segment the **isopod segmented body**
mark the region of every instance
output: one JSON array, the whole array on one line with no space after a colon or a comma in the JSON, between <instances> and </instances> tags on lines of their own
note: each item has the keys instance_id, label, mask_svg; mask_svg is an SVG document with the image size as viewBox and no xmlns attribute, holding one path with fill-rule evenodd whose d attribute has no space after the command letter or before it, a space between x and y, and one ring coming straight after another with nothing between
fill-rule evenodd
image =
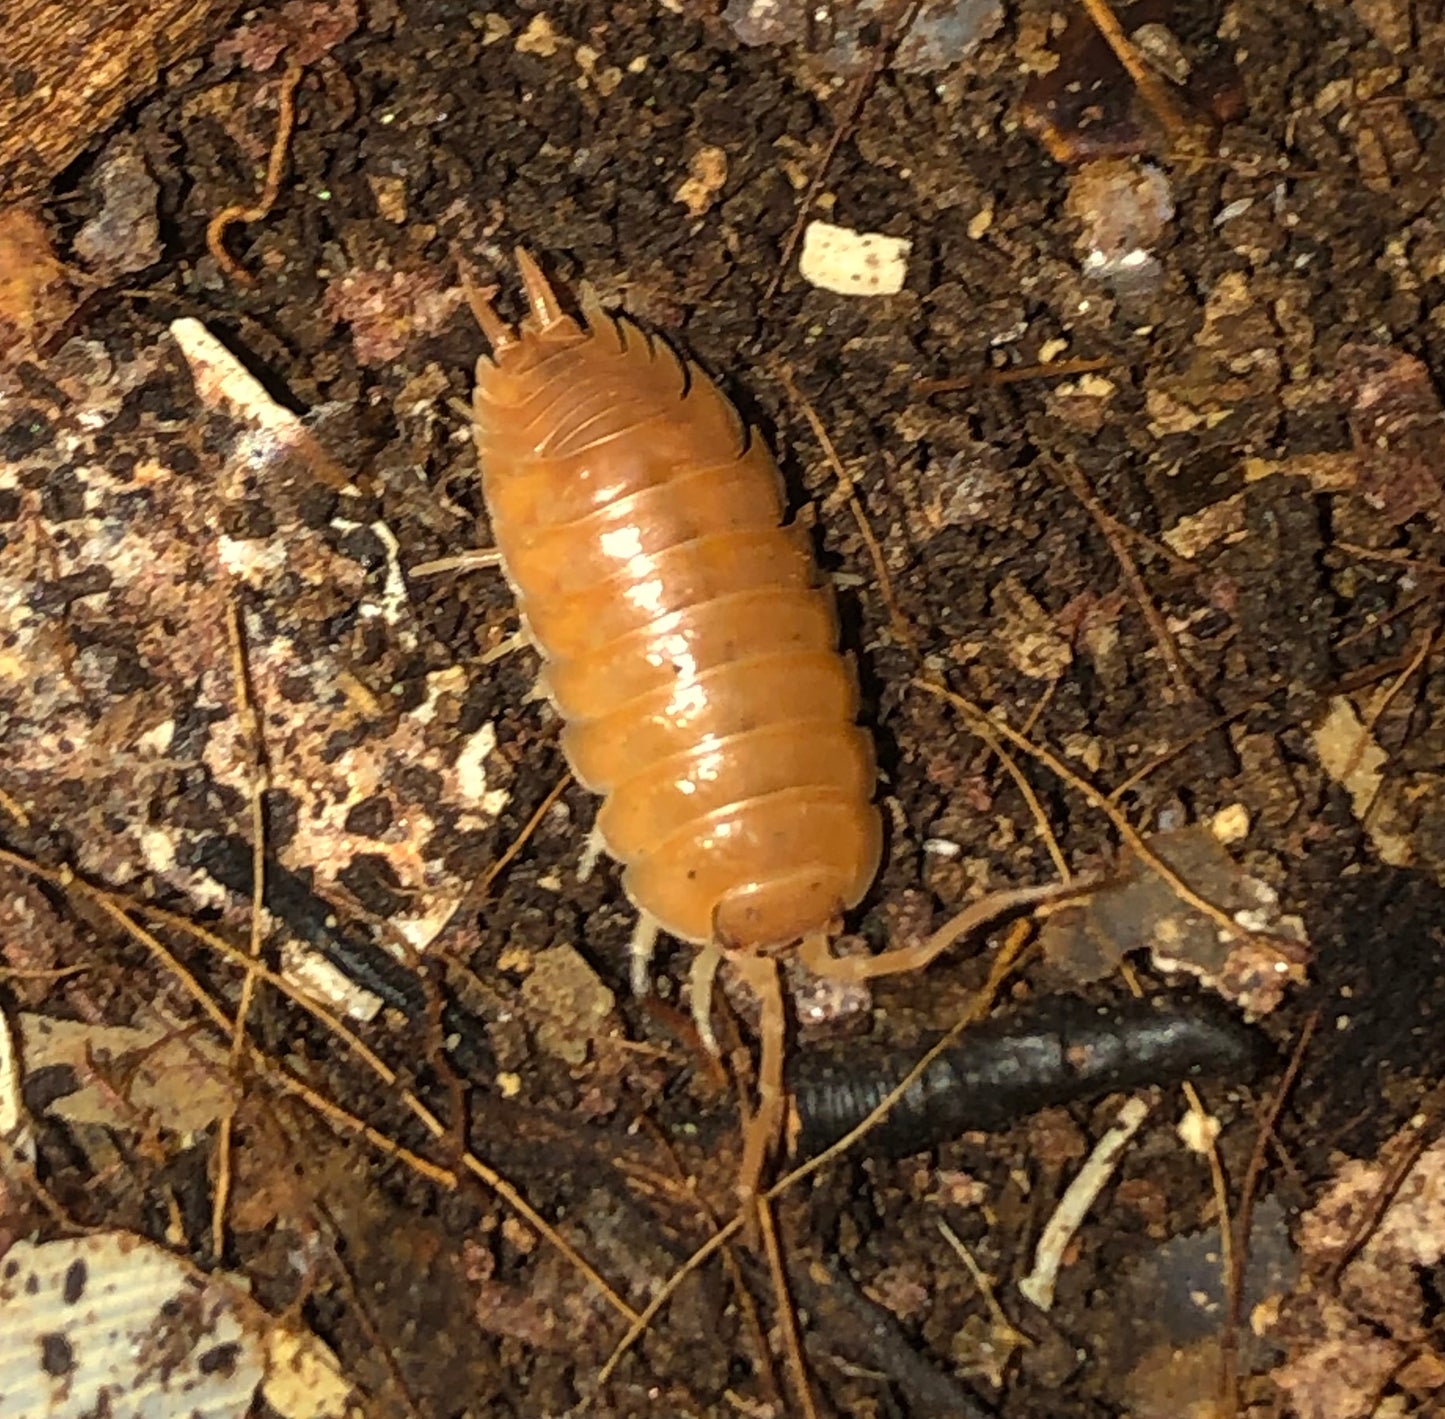
<instances>
[{"instance_id":1,"label":"isopod segmented body","mask_svg":"<svg viewBox=\"0 0 1445 1419\"><path fill-rule=\"evenodd\" d=\"M836 612L799 528L784 525L783 485L771 454L707 375L631 324L588 303L585 324L564 313L537 267L521 253L531 313L515 333L483 311L494 358L479 361L473 412L484 490L497 547L530 638L544 658L543 687L564 719L563 750L578 781L604 798L596 823L600 845L622 864L628 898L664 930L687 942L749 953L787 945L827 926L865 894L877 871L881 840L871 739L855 722L859 695L852 666L839 652Z\"/></svg>"},{"instance_id":2,"label":"isopod segmented body","mask_svg":"<svg viewBox=\"0 0 1445 1419\"><path fill-rule=\"evenodd\" d=\"M774 953L795 946L814 972L850 981L921 968L961 935L997 915L1074 889L1055 886L1004 890L973 904L925 942L870 957L833 958L829 940L842 913L863 898L879 868L881 839L871 738L857 723L858 687L851 662L840 653L836 610L799 527L784 524L783 488L776 464L713 381L662 343L588 300L581 321L567 314L533 260L517 252L530 313L514 330L475 292L471 303L493 351L478 362L473 414L483 485L499 559L515 593L527 636L544 657L541 685L564 719L563 747L576 778L603 797L595 838L624 867L623 882L645 928L634 939L634 983L657 927L702 948L692 970L693 1011L708 1042L712 972L724 954L761 1003L758 1108L746 1132L739 1191L751 1197L784 1113L784 1010Z\"/></svg>"}]
</instances>

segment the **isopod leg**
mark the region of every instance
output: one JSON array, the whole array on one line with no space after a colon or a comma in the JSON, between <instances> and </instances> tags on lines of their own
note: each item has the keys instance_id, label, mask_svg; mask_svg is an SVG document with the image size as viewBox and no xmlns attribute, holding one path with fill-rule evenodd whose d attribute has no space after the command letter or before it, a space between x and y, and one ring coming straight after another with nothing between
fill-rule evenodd
<instances>
[{"instance_id":1,"label":"isopod leg","mask_svg":"<svg viewBox=\"0 0 1445 1419\"><path fill-rule=\"evenodd\" d=\"M784 1077L786 1026L784 1000L776 962L770 957L741 955L733 958L734 965L745 984L751 989L760 1006L759 1036L761 1044L756 1111L746 1126L737 1190L745 1210L750 1210L758 1194L764 1168L782 1127L786 1104Z\"/></svg>"},{"instance_id":2,"label":"isopod leg","mask_svg":"<svg viewBox=\"0 0 1445 1419\"><path fill-rule=\"evenodd\" d=\"M721 1053L712 1022L712 1004L717 971L721 962L721 954L715 946L710 945L703 948L694 959L689 975L689 998L695 1025L702 1043L711 1055L718 1057Z\"/></svg>"},{"instance_id":3,"label":"isopod leg","mask_svg":"<svg viewBox=\"0 0 1445 1419\"><path fill-rule=\"evenodd\" d=\"M532 644L531 636L523 629L509 634L481 656L479 663L484 666L492 664L512 654L529 648Z\"/></svg>"},{"instance_id":4,"label":"isopod leg","mask_svg":"<svg viewBox=\"0 0 1445 1419\"><path fill-rule=\"evenodd\" d=\"M452 571L468 572L502 566L502 554L499 548L482 548L470 550L447 557L418 564L410 569L411 577L426 577Z\"/></svg>"},{"instance_id":5,"label":"isopod leg","mask_svg":"<svg viewBox=\"0 0 1445 1419\"><path fill-rule=\"evenodd\" d=\"M605 839L595 823L583 847L577 869L577 879L579 883L588 881L592 875L601 856L606 849Z\"/></svg>"},{"instance_id":6,"label":"isopod leg","mask_svg":"<svg viewBox=\"0 0 1445 1419\"><path fill-rule=\"evenodd\" d=\"M1005 914L1039 903L1087 893L1097 885L1093 881L1052 884L993 892L968 906L925 940L913 946L892 949L876 956L834 957L828 936L818 932L803 939L798 956L807 969L820 976L845 983L857 983L871 978L922 969L959 939Z\"/></svg>"},{"instance_id":7,"label":"isopod leg","mask_svg":"<svg viewBox=\"0 0 1445 1419\"><path fill-rule=\"evenodd\" d=\"M651 965L660 928L655 918L645 912L640 912L629 943L630 983L634 996L641 998L649 994L651 987Z\"/></svg>"}]
</instances>

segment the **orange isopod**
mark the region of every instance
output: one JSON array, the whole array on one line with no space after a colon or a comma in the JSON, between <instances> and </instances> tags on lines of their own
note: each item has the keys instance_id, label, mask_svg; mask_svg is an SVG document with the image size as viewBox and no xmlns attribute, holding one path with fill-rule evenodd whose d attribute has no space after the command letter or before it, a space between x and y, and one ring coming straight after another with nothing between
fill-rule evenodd
<instances>
[{"instance_id":1,"label":"orange isopod","mask_svg":"<svg viewBox=\"0 0 1445 1419\"><path fill-rule=\"evenodd\" d=\"M644 989L652 940L659 929L701 948L692 974L693 1010L706 1040L713 973L725 955L757 994L763 1011L758 1115L745 1143L741 1187L751 1192L782 1118L783 1005L773 953L800 945L811 968L852 978L914 968L925 959L915 950L837 961L827 945L844 911L858 903L876 876L882 848L872 738L856 722L859 694L853 666L840 652L835 606L798 525L784 525L783 485L773 457L710 378L663 343L585 299L580 321L567 313L532 258L517 252L531 313L514 329L501 320L486 297L473 294L473 308L493 351L478 362L473 415L484 493L499 559L516 597L524 633L544 658L541 685L564 720L563 751L578 782L603 797L593 841L624 865L623 885L642 917L633 952L633 984ZM1044 895L1028 889L991 898L991 912Z\"/></svg>"}]
</instances>

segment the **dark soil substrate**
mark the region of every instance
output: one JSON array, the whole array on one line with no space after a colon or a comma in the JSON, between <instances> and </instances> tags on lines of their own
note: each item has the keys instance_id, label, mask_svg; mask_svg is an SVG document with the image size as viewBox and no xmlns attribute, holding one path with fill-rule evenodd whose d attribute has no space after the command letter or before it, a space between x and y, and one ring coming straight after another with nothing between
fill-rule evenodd
<instances>
[{"instance_id":1,"label":"dark soil substrate","mask_svg":"<svg viewBox=\"0 0 1445 1419\"><path fill-rule=\"evenodd\" d=\"M1158 284L1123 298L1084 276L1066 201L1072 177L1020 126L1020 57L1044 12L1028 4L968 62L942 75L881 72L826 170L816 214L913 240L904 292L853 300L808 287L790 267L770 295L799 202L855 92L802 49L744 48L710 6L562 3L536 9L385 0L303 82L288 174L274 212L226 239L254 283L242 288L204 254L207 220L249 195L273 128L275 80L234 59L195 61L127 119L160 186L164 261L87 308L88 339L157 343L174 315L199 315L292 407L322 411L317 430L416 564L488 540L468 443L455 435L482 340L463 306L414 337L404 276L426 290L497 279L508 316L520 309L509 250L523 242L573 291L583 281L697 358L777 448L795 507L812 505L878 743L890 836L886 866L849 927L876 946L962 902L978 880L1044 881L1055 873L1020 791L945 703L910 686L927 662L1107 787L1179 745L1123 802L1144 831L1244 804L1252 829L1236 855L1304 917L1318 955L1314 984L1266 1024L1285 1050L1312 1008L1326 1019L1282 1129L1288 1202L1302 1204L1336 1148L1369 1154L1440 1070L1439 835L1422 807L1414 871L1384 866L1310 749L1309 727L1332 692L1396 674L1437 613L1393 564L1340 550L1360 543L1438 566L1442 528L1280 472L1246 483L1246 466L1351 448L1350 404L1337 385L1343 349L1363 341L1445 368L1439 104L1393 107L1414 146L1382 177L1359 128L1383 114L1323 103L1330 85L1407 65L1411 94L1445 91L1440 58L1390 57L1346 6L1242 4L1182 32L1186 44L1234 52L1244 101L1205 161L1154 149L1177 208L1157 244ZM1046 1319L1012 1290L1083 1145L1109 1126L1117 1105L1077 1105L904 1162L843 1162L780 1209L817 1385L841 1414L935 1414L975 1401L1010 1419L1116 1414L1134 1355L1120 1271L1167 1237L1213 1219L1209 1171L1174 1138L1175 1095L1164 1095L1119 1174L1125 1200L1100 1201ZM662 1000L637 1004L625 992L629 910L609 869L578 885L573 870L594 805L572 786L459 932L509 1098L475 1102L473 1141L637 1303L708 1230L688 1190L652 1173L669 1157L726 1211L736 1102L696 1053L676 1002L686 953L661 955ZM352 1287L327 1279L303 1310L382 1413L561 1415L585 1398L619 1328L584 1283L484 1190L443 1197L393 1163L323 1146L296 1196L322 1196ZM452 869L474 879L512 842L562 771L552 720L526 697L535 668L527 654L473 669L513 624L507 587L484 573L417 583L424 638L402 676L467 666L469 726L495 721L511 801L491 829L446 845ZM717 1263L684 1289L589 1413L761 1414L756 1340ZM635 1054L574 1067L538 1051L505 952L574 944L617 994ZM974 949L876 991L872 1035L905 1050L921 1028L948 1024L984 974ZM308 1052L328 1089L390 1133L421 1144L399 1106L332 1059L321 1034L274 1007L274 1043ZM1445 673L1427 664L1383 737L1411 774L1439 773ZM1024 769L1069 860L1082 870L1115 851L1107 823L1043 768ZM981 1341L988 1313L936 1222L961 1234L1030 1338L995 1388ZM237 1238L227 1258L278 1311L299 1297L286 1223ZM87 1221L164 1229L159 1203L103 1203L53 1136L45 1154L55 1190ZM1102 360L1106 390L1041 377L923 398L920 380L1028 367L1056 353ZM858 526L785 375L818 414L856 486L910 636L898 635ZM1103 530L1060 471L1073 469L1120 528L1184 663L1171 667ZM1167 560L1138 544L1239 493L1241 537ZM1230 1180L1243 1176L1260 1092L1207 1088ZM207 1140L162 1169L207 1263ZM1070 649L1057 685L1027 670L1020 607L1036 606ZM726 182L697 216L675 195L704 147L726 155ZM90 158L66 175L54 211L68 235L98 204ZM400 352L380 358L347 277L377 289ZM113 985L117 1017L155 986L135 956ZM378 1026L372 1036L391 1059L414 1060L414 1037ZM362 866L346 885L381 916L389 899ZM279 1134L241 1131L259 1175ZM745 1256L740 1270L771 1315L766 1274ZM447 1111L449 1092L423 1068L418 1086ZM176 819L207 819L205 782ZM875 1303L899 1317L892 1331L871 1329ZM427 418L403 390L425 376ZM989 1209L957 1205L973 1179ZM1353 1028L1333 1031L1345 989Z\"/></svg>"}]
</instances>

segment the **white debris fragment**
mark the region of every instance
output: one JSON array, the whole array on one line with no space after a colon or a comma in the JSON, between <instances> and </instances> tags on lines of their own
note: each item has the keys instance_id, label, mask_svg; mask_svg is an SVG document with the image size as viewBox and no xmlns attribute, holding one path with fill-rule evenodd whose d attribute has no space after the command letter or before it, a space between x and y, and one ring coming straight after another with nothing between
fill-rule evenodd
<instances>
[{"instance_id":1,"label":"white debris fragment","mask_svg":"<svg viewBox=\"0 0 1445 1419\"><path fill-rule=\"evenodd\" d=\"M1226 845L1241 842L1248 836L1251 825L1250 812L1244 804L1236 802L1225 807L1216 812L1210 822L1210 830L1216 841Z\"/></svg>"},{"instance_id":2,"label":"white debris fragment","mask_svg":"<svg viewBox=\"0 0 1445 1419\"><path fill-rule=\"evenodd\" d=\"M448 897L438 897L435 901L420 904L412 911L404 915L394 915L389 924L416 953L424 953L430 944L448 923L460 904L459 900Z\"/></svg>"},{"instance_id":3,"label":"white debris fragment","mask_svg":"<svg viewBox=\"0 0 1445 1419\"><path fill-rule=\"evenodd\" d=\"M243 1419L264 1376L262 1312L247 1296L221 1281L204 1281L171 1254L138 1236L115 1232L38 1244L19 1240L0 1261L0 1413L20 1419L75 1419L104 1413L110 1419L168 1419L181 1413L199 1419Z\"/></svg>"},{"instance_id":4,"label":"white debris fragment","mask_svg":"<svg viewBox=\"0 0 1445 1419\"><path fill-rule=\"evenodd\" d=\"M400 545L395 535L384 521L378 520L365 524L341 517L331 519L331 526L340 532L353 531L364 527L375 535L385 550L387 561L386 582L379 598L365 602L358 608L363 617L380 617L388 623L399 626L398 643L406 649L415 645L415 634L409 624L410 600L400 562Z\"/></svg>"},{"instance_id":5,"label":"white debris fragment","mask_svg":"<svg viewBox=\"0 0 1445 1419\"><path fill-rule=\"evenodd\" d=\"M296 941L287 941L282 946L280 956L282 969L286 979L314 1001L355 1021L368 1024L380 1013L384 1003L380 997L358 985L318 952Z\"/></svg>"},{"instance_id":6,"label":"white debris fragment","mask_svg":"<svg viewBox=\"0 0 1445 1419\"><path fill-rule=\"evenodd\" d=\"M1121 1109L1116 1124L1104 1135L1067 1189L1040 1237L1032 1270L1018 1285L1019 1292L1040 1310L1047 1311L1052 1307L1057 1276L1065 1251L1133 1136L1148 1114L1149 1104L1141 1098L1131 1098Z\"/></svg>"},{"instance_id":7,"label":"white debris fragment","mask_svg":"<svg viewBox=\"0 0 1445 1419\"><path fill-rule=\"evenodd\" d=\"M495 724L487 721L465 741L456 761L457 786L461 797L469 804L480 805L487 791L488 783L486 761L496 749L497 740Z\"/></svg>"},{"instance_id":8,"label":"white debris fragment","mask_svg":"<svg viewBox=\"0 0 1445 1419\"><path fill-rule=\"evenodd\" d=\"M34 1141L23 1106L21 1091L21 1067L7 1017L0 1011L0 1138L11 1152L25 1161L34 1162Z\"/></svg>"},{"instance_id":9,"label":"white debris fragment","mask_svg":"<svg viewBox=\"0 0 1445 1419\"><path fill-rule=\"evenodd\" d=\"M291 451L299 451L323 481L335 480L342 492L356 494L357 489L344 479L333 460L326 454L298 415L274 401L248 369L202 322L190 316L176 319L169 328L187 362L201 403L209 410L227 410L250 429L238 442L242 462L264 466Z\"/></svg>"},{"instance_id":10,"label":"white debris fragment","mask_svg":"<svg viewBox=\"0 0 1445 1419\"><path fill-rule=\"evenodd\" d=\"M266 1403L285 1419L342 1419L353 1412L351 1387L343 1377L336 1357L324 1343L309 1332L294 1330L279 1322L270 1330L265 1339L266 1375L262 1390Z\"/></svg>"},{"instance_id":11,"label":"white debris fragment","mask_svg":"<svg viewBox=\"0 0 1445 1419\"><path fill-rule=\"evenodd\" d=\"M893 295L902 290L906 277L911 241L874 232L861 232L815 220L805 230L799 265L799 273L812 285L841 295L860 296Z\"/></svg>"},{"instance_id":12,"label":"white debris fragment","mask_svg":"<svg viewBox=\"0 0 1445 1419\"><path fill-rule=\"evenodd\" d=\"M285 546L273 539L237 539L220 533L216 541L217 556L221 567L228 573L253 586L262 584L265 578L281 571L285 567L286 555Z\"/></svg>"},{"instance_id":13,"label":"white debris fragment","mask_svg":"<svg viewBox=\"0 0 1445 1419\"><path fill-rule=\"evenodd\" d=\"M1190 1151L1206 1157L1215 1147L1222 1127L1218 1117L1191 1106L1182 1116L1176 1130L1178 1137Z\"/></svg>"},{"instance_id":14,"label":"white debris fragment","mask_svg":"<svg viewBox=\"0 0 1445 1419\"><path fill-rule=\"evenodd\" d=\"M171 324L170 331L185 356L203 404L210 409L228 405L241 419L272 432L283 444L298 443L307 436L300 418L274 401L245 366L203 323L193 317L182 317Z\"/></svg>"}]
</instances>

